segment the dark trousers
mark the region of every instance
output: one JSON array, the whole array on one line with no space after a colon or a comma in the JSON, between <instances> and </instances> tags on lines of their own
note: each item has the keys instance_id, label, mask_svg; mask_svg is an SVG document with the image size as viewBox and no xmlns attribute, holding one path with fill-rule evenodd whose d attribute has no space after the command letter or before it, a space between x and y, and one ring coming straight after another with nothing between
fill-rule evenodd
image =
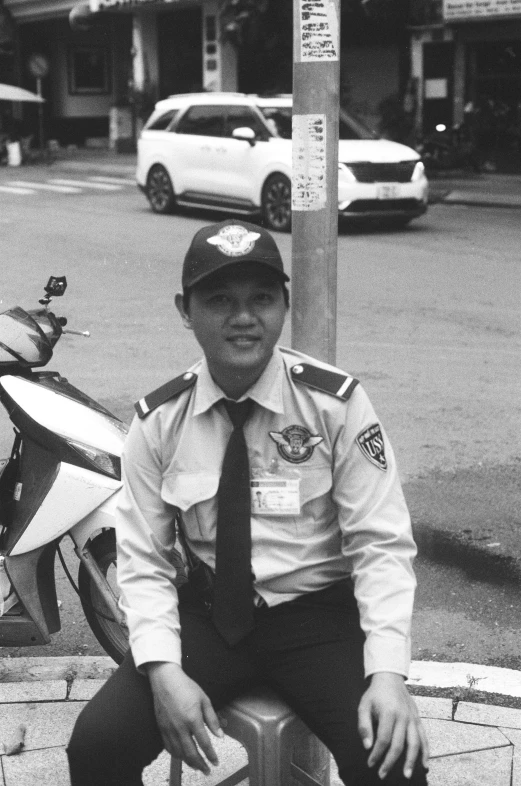
<instances>
[{"instance_id":1,"label":"dark trousers","mask_svg":"<svg viewBox=\"0 0 521 786\"><path fill-rule=\"evenodd\" d=\"M369 769L366 764L368 754L362 746L357 727L358 704L367 685L364 679L362 654L364 638L350 582L342 582L325 590L309 594L270 609L265 607L256 610L256 628L244 641L232 648L228 647L213 626L208 611L190 584L179 589L182 635L183 669L206 693L217 711L237 695L254 685L265 684L276 690L332 752L345 786L426 786L426 773L419 760L410 781L402 776L403 758L383 782L377 776L378 767ZM155 719L149 680L138 673L130 655L79 715L67 750L73 786L142 786L141 771L156 758L164 747Z\"/></svg>"}]
</instances>

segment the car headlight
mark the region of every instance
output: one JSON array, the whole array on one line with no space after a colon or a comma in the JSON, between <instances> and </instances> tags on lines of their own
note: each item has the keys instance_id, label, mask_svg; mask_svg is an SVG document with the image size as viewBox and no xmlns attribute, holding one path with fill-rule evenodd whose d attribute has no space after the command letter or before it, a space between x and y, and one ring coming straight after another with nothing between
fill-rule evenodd
<instances>
[{"instance_id":1,"label":"car headlight","mask_svg":"<svg viewBox=\"0 0 521 786\"><path fill-rule=\"evenodd\" d=\"M344 180L351 182L357 182L355 176L349 166L343 163L339 163L338 168L339 172Z\"/></svg>"},{"instance_id":2,"label":"car headlight","mask_svg":"<svg viewBox=\"0 0 521 786\"><path fill-rule=\"evenodd\" d=\"M416 164L412 174L411 181L417 181L421 179L424 175L425 169L424 163L420 159Z\"/></svg>"}]
</instances>

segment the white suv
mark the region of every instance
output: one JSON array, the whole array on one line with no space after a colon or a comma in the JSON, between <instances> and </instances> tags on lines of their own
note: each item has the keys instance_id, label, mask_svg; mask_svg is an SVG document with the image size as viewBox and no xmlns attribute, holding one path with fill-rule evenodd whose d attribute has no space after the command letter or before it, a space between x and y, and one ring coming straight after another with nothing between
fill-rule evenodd
<instances>
[{"instance_id":1,"label":"white suv","mask_svg":"<svg viewBox=\"0 0 521 786\"><path fill-rule=\"evenodd\" d=\"M153 210L159 213L170 213L178 206L230 211L247 217L260 213L266 226L271 230L289 231L291 224L291 120L292 104L291 95L270 98L234 93L177 94L158 102L138 141L137 183L147 196ZM420 156L412 149L400 144L378 138L358 121L340 110L338 200L339 214L355 220L379 219L402 226L426 211L428 186Z\"/></svg>"}]
</instances>

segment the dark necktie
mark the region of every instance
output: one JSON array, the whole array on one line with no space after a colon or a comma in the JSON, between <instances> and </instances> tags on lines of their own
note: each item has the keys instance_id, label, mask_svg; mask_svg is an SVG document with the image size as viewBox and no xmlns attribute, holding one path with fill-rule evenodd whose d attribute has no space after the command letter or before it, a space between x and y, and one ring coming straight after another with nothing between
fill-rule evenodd
<instances>
[{"instance_id":1,"label":"dark necktie","mask_svg":"<svg viewBox=\"0 0 521 786\"><path fill-rule=\"evenodd\" d=\"M248 455L243 427L251 412L254 402L249 399L240 403L225 400L224 405L234 427L226 449L217 496L218 507L216 541L216 566L214 588L213 621L223 638L232 646L238 642L253 629L253 594L251 564L250 476Z\"/></svg>"}]
</instances>

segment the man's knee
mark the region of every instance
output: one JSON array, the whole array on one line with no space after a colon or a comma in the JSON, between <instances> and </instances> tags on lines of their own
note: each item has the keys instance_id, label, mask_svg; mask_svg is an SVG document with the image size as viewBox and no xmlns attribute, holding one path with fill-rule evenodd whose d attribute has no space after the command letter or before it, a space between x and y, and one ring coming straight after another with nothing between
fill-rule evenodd
<instances>
[{"instance_id":1,"label":"man's knee","mask_svg":"<svg viewBox=\"0 0 521 786\"><path fill-rule=\"evenodd\" d=\"M75 767L80 771L89 769L93 766L102 765L108 756L114 756L115 750L114 740L103 722L92 713L89 704L82 711L78 717L66 750L71 768Z\"/></svg>"},{"instance_id":2,"label":"man's knee","mask_svg":"<svg viewBox=\"0 0 521 786\"><path fill-rule=\"evenodd\" d=\"M417 760L411 779L406 779L403 773L403 759L395 765L384 781L378 777L378 767L368 768L365 762L360 759L357 761L353 761L349 764L339 768L339 772L340 780L347 786L427 786L427 774L428 770L424 768L420 759Z\"/></svg>"}]
</instances>

